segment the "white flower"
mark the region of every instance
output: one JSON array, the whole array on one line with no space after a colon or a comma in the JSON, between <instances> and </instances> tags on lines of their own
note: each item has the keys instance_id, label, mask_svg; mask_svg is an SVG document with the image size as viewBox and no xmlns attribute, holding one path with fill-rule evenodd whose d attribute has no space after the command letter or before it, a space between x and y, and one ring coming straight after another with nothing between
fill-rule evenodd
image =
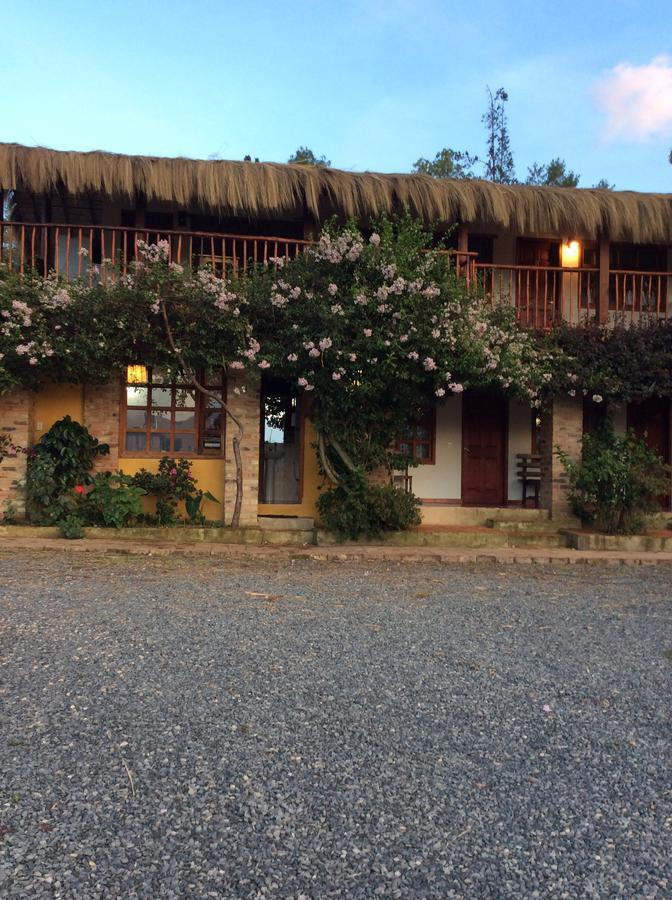
<instances>
[{"instance_id":1,"label":"white flower","mask_svg":"<svg viewBox=\"0 0 672 900\"><path fill-rule=\"evenodd\" d=\"M381 240L380 236L376 233L375 232L370 236L369 241L371 245L376 246L376 247L380 245Z\"/></svg>"},{"instance_id":2,"label":"white flower","mask_svg":"<svg viewBox=\"0 0 672 900\"><path fill-rule=\"evenodd\" d=\"M269 368L271 364L267 360L263 360L258 363L258 367L264 370Z\"/></svg>"},{"instance_id":3,"label":"white flower","mask_svg":"<svg viewBox=\"0 0 672 900\"><path fill-rule=\"evenodd\" d=\"M287 355L287 360L291 362L296 362L298 359L298 355L295 353L291 353Z\"/></svg>"},{"instance_id":4,"label":"white flower","mask_svg":"<svg viewBox=\"0 0 672 900\"><path fill-rule=\"evenodd\" d=\"M446 390L440 387L436 389L435 394L439 398L444 396L446 392L444 391Z\"/></svg>"},{"instance_id":5,"label":"white flower","mask_svg":"<svg viewBox=\"0 0 672 900\"><path fill-rule=\"evenodd\" d=\"M599 403L603 402L603 398L602 396L598 394L594 394L592 397L593 402L598 403Z\"/></svg>"}]
</instances>

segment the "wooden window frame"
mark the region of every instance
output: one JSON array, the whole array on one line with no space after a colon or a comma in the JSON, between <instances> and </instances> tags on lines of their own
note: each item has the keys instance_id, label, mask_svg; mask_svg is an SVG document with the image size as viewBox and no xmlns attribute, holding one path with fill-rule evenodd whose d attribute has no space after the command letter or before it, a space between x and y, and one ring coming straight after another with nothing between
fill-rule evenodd
<instances>
[{"instance_id":1,"label":"wooden window frame","mask_svg":"<svg viewBox=\"0 0 672 900\"><path fill-rule=\"evenodd\" d=\"M421 420L414 422L409 422L409 428L415 429L420 425L424 424L429 426L430 435L429 439L419 439L414 433L410 438L402 437L398 438L395 442L395 452L404 454L410 457L420 465L435 465L436 461L436 407L427 407L420 412ZM425 457L419 457L415 455L415 450L417 445L429 445L429 456ZM410 446L410 453L405 453L401 448L402 444Z\"/></svg>"},{"instance_id":2,"label":"wooden window frame","mask_svg":"<svg viewBox=\"0 0 672 900\"><path fill-rule=\"evenodd\" d=\"M220 448L212 450L204 449L206 415L216 409L208 406L208 398L187 382L183 383L173 382L166 384L152 382L153 367L148 367L148 381L140 383L130 383L124 378L121 384L120 415L120 438L119 453L120 457L158 459L168 456L199 459L225 459L226 414L222 407L221 431L216 434L220 439ZM194 438L194 450L151 450L151 434L170 434L171 449L174 445L175 436L192 434ZM203 370L196 373L199 383L212 390L221 391L225 401L227 386L223 369L218 384L211 377L206 383ZM194 410L195 428L180 430L175 427L175 412L190 411ZM145 405L129 405L127 401L127 387L147 388L147 400ZM172 391L170 405L152 407L151 402L151 387ZM128 410L146 411L147 415L147 425L144 429L127 427ZM152 410L170 413L170 429L151 429L151 414ZM181 407L176 405L175 392L180 389L194 391L195 399L195 407ZM145 434L145 450L126 449L126 436L130 434Z\"/></svg>"}]
</instances>

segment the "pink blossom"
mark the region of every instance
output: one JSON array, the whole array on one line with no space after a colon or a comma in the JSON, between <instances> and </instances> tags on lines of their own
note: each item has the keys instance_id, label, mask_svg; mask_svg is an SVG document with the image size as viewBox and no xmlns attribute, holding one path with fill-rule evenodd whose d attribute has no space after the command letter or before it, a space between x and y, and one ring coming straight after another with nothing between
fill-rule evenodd
<instances>
[{"instance_id":1,"label":"pink blossom","mask_svg":"<svg viewBox=\"0 0 672 900\"><path fill-rule=\"evenodd\" d=\"M262 369L263 370L270 368L271 363L266 360L263 360L258 363L258 367Z\"/></svg>"},{"instance_id":2,"label":"pink blossom","mask_svg":"<svg viewBox=\"0 0 672 900\"><path fill-rule=\"evenodd\" d=\"M448 388L454 393L462 393L464 389L463 385L458 383L450 383L449 385L448 383Z\"/></svg>"},{"instance_id":3,"label":"pink blossom","mask_svg":"<svg viewBox=\"0 0 672 900\"><path fill-rule=\"evenodd\" d=\"M330 283L328 287L328 291L330 295L335 296L338 291L338 286L334 283Z\"/></svg>"},{"instance_id":4,"label":"pink blossom","mask_svg":"<svg viewBox=\"0 0 672 900\"><path fill-rule=\"evenodd\" d=\"M332 345L332 341L330 337L325 337L319 341L319 348L323 351L329 349Z\"/></svg>"},{"instance_id":5,"label":"pink blossom","mask_svg":"<svg viewBox=\"0 0 672 900\"><path fill-rule=\"evenodd\" d=\"M380 236L376 233L375 232L370 236L369 240L370 244L371 244L376 247L380 245L381 240Z\"/></svg>"},{"instance_id":6,"label":"pink blossom","mask_svg":"<svg viewBox=\"0 0 672 900\"><path fill-rule=\"evenodd\" d=\"M244 363L241 361L236 360L229 363L229 368L234 369L244 369Z\"/></svg>"},{"instance_id":7,"label":"pink blossom","mask_svg":"<svg viewBox=\"0 0 672 900\"><path fill-rule=\"evenodd\" d=\"M332 380L336 381L341 379L341 373L336 371L332 373Z\"/></svg>"},{"instance_id":8,"label":"pink blossom","mask_svg":"<svg viewBox=\"0 0 672 900\"><path fill-rule=\"evenodd\" d=\"M320 355L320 351L318 348L314 347L309 350L308 356L313 357L319 357Z\"/></svg>"},{"instance_id":9,"label":"pink blossom","mask_svg":"<svg viewBox=\"0 0 672 900\"><path fill-rule=\"evenodd\" d=\"M307 379L304 377L299 377L297 381L297 384L302 387L305 387L308 383Z\"/></svg>"},{"instance_id":10,"label":"pink blossom","mask_svg":"<svg viewBox=\"0 0 672 900\"><path fill-rule=\"evenodd\" d=\"M419 359L419 355L416 351L412 351L407 354L407 358L411 360L417 361Z\"/></svg>"},{"instance_id":11,"label":"pink blossom","mask_svg":"<svg viewBox=\"0 0 672 900\"><path fill-rule=\"evenodd\" d=\"M287 360L291 362L296 362L298 359L298 355L295 353L291 353L287 355Z\"/></svg>"},{"instance_id":12,"label":"pink blossom","mask_svg":"<svg viewBox=\"0 0 672 900\"><path fill-rule=\"evenodd\" d=\"M436 389L435 394L438 398L445 396L445 389L444 389L440 387Z\"/></svg>"},{"instance_id":13,"label":"pink blossom","mask_svg":"<svg viewBox=\"0 0 672 900\"><path fill-rule=\"evenodd\" d=\"M370 338L372 335L372 329L368 328L363 329L363 331L364 337Z\"/></svg>"},{"instance_id":14,"label":"pink blossom","mask_svg":"<svg viewBox=\"0 0 672 900\"><path fill-rule=\"evenodd\" d=\"M423 366L426 372L432 371L437 368L436 363L432 357L428 357L423 360Z\"/></svg>"}]
</instances>

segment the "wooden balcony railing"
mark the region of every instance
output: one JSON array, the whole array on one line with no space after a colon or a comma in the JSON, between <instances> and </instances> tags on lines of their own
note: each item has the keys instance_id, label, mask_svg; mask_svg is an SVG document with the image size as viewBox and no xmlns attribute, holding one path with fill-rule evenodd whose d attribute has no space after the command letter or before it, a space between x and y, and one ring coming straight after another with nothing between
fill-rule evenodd
<instances>
[{"instance_id":1,"label":"wooden balcony railing","mask_svg":"<svg viewBox=\"0 0 672 900\"><path fill-rule=\"evenodd\" d=\"M528 327L545 330L563 320L576 324L596 316L599 275L598 268L574 268L487 264L477 262L475 267L477 276L486 294L496 303L509 303L514 306L519 321Z\"/></svg>"},{"instance_id":2,"label":"wooden balcony railing","mask_svg":"<svg viewBox=\"0 0 672 900\"><path fill-rule=\"evenodd\" d=\"M139 259L139 244L166 240L171 260L185 266L210 265L217 273L235 274L258 264L268 264L279 258L292 259L301 254L311 241L293 238L107 226L84 226L48 223L0 222L0 257L3 263L20 274L32 272L45 276L53 272L66 279L79 278L94 280L102 263L108 260L126 270L131 262ZM598 309L600 272L598 268L571 268L481 263L474 252L448 250L457 272L469 284L479 284L493 302L513 304L520 324L544 331L561 321L577 324L596 317ZM646 315L665 317L670 313L672 273L613 270L609 273L608 312L606 321L635 321Z\"/></svg>"},{"instance_id":3,"label":"wooden balcony railing","mask_svg":"<svg viewBox=\"0 0 672 900\"><path fill-rule=\"evenodd\" d=\"M672 285L672 273L660 272L637 272L622 270L611 270L609 285L609 314L615 318L634 321L643 316L653 316L659 318L667 317L669 313L669 298Z\"/></svg>"},{"instance_id":4,"label":"wooden balcony railing","mask_svg":"<svg viewBox=\"0 0 672 900\"><path fill-rule=\"evenodd\" d=\"M139 259L139 244L167 241L171 260L185 266L209 265L220 273L224 270L230 274L278 258L290 259L298 256L310 242L301 239L136 228L9 222L0 222L0 245L3 262L18 273L35 272L44 276L53 271L65 279L80 277L93 279L97 267L107 260L120 266L124 273L131 261Z\"/></svg>"}]
</instances>

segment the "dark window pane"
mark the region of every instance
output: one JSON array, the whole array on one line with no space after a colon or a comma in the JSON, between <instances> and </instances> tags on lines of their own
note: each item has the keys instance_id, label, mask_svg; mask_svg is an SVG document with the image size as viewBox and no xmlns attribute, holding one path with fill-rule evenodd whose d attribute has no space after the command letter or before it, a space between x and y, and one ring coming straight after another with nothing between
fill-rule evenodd
<instances>
[{"instance_id":1,"label":"dark window pane","mask_svg":"<svg viewBox=\"0 0 672 900\"><path fill-rule=\"evenodd\" d=\"M166 433L151 433L151 450L155 451L166 452L170 451L170 434Z\"/></svg>"},{"instance_id":2,"label":"dark window pane","mask_svg":"<svg viewBox=\"0 0 672 900\"><path fill-rule=\"evenodd\" d=\"M137 409L128 409L127 412L126 424L128 429L144 429L147 425L147 413L145 410Z\"/></svg>"},{"instance_id":3,"label":"dark window pane","mask_svg":"<svg viewBox=\"0 0 672 900\"><path fill-rule=\"evenodd\" d=\"M151 414L151 422L150 426L152 430L169 429L171 424L171 415L170 411L161 411L153 410Z\"/></svg>"},{"instance_id":4,"label":"dark window pane","mask_svg":"<svg viewBox=\"0 0 672 900\"><path fill-rule=\"evenodd\" d=\"M195 427L195 413L192 411L175 410L175 428L182 431L189 430L193 431Z\"/></svg>"},{"instance_id":5,"label":"dark window pane","mask_svg":"<svg viewBox=\"0 0 672 900\"><path fill-rule=\"evenodd\" d=\"M429 450L429 444L415 444L415 458L420 459L428 459L430 455Z\"/></svg>"},{"instance_id":6,"label":"dark window pane","mask_svg":"<svg viewBox=\"0 0 672 900\"><path fill-rule=\"evenodd\" d=\"M175 434L175 444L174 448L175 452L193 452L194 448L194 438L193 434Z\"/></svg>"},{"instance_id":7,"label":"dark window pane","mask_svg":"<svg viewBox=\"0 0 672 900\"><path fill-rule=\"evenodd\" d=\"M208 412L205 417L204 428L205 432L221 432L222 428L222 412Z\"/></svg>"},{"instance_id":8,"label":"dark window pane","mask_svg":"<svg viewBox=\"0 0 672 900\"><path fill-rule=\"evenodd\" d=\"M146 444L146 435L143 433L126 432L125 450L132 451L143 452L147 449Z\"/></svg>"}]
</instances>

